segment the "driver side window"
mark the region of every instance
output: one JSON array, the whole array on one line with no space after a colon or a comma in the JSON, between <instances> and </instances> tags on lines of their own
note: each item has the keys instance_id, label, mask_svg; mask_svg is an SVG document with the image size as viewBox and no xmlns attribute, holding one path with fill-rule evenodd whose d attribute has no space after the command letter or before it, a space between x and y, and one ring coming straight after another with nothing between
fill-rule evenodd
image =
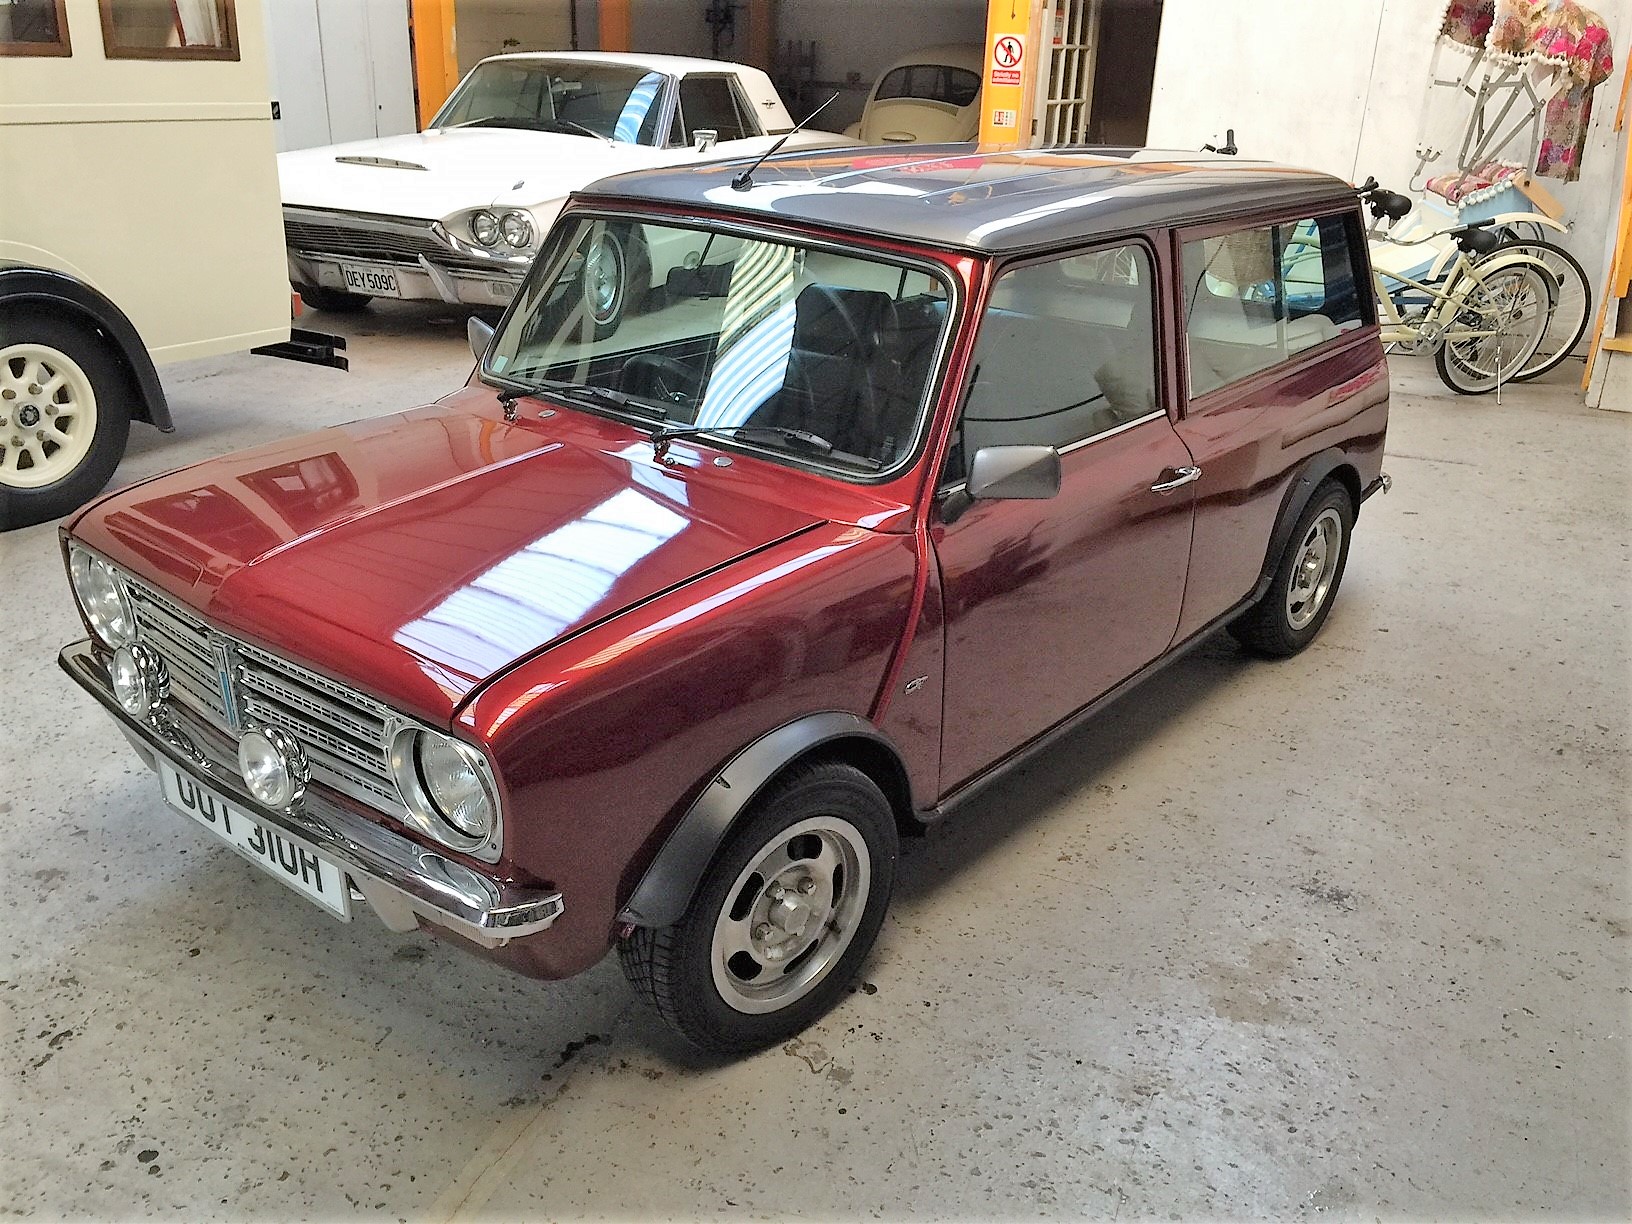
<instances>
[{"instance_id":1,"label":"driver side window","mask_svg":"<svg viewBox=\"0 0 1632 1224\"><path fill-rule=\"evenodd\" d=\"M692 144L699 130L715 130L720 142L760 135L757 123L749 112L732 78L718 75L706 76L690 75L681 82L679 98L680 105L677 123L682 129L679 143Z\"/></svg>"},{"instance_id":2,"label":"driver side window","mask_svg":"<svg viewBox=\"0 0 1632 1224\"><path fill-rule=\"evenodd\" d=\"M994 286L972 356L972 377L945 476L946 484L965 479L967 459L984 446L1048 445L1064 449L1157 413L1152 261L1142 244L1126 244L1017 268L1002 274Z\"/></svg>"}]
</instances>

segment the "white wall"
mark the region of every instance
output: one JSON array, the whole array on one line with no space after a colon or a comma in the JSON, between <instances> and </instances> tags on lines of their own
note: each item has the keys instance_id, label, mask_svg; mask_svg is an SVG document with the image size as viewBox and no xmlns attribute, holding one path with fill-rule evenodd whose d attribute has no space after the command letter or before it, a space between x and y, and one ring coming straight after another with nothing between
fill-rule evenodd
<instances>
[{"instance_id":1,"label":"white wall","mask_svg":"<svg viewBox=\"0 0 1632 1224\"><path fill-rule=\"evenodd\" d=\"M1409 190L1433 45L1444 6L1436 0L1188 0L1167 0L1161 29L1148 141L1153 146L1196 149L1234 127L1242 154L1313 167L1357 182L1372 174L1393 190ZM1605 245L1614 214L1617 159L1613 119L1625 64L1617 62L1615 75L1597 90L1580 182L1539 181L1564 204L1575 229L1565 243L1588 270L1596 297L1606 268ZM1632 0L1593 0L1609 28L1618 56L1624 53L1632 23Z\"/></svg>"},{"instance_id":2,"label":"white wall","mask_svg":"<svg viewBox=\"0 0 1632 1224\"><path fill-rule=\"evenodd\" d=\"M415 131L417 127L407 11L403 0L269 0L264 10L269 52L268 62L272 96L279 104L280 118L274 125L279 151Z\"/></svg>"}]
</instances>

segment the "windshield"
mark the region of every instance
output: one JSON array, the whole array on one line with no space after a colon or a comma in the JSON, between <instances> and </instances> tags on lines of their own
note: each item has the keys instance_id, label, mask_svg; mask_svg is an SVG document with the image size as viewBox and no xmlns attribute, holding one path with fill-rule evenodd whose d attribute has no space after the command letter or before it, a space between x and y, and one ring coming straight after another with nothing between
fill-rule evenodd
<instances>
[{"instance_id":1,"label":"windshield","mask_svg":"<svg viewBox=\"0 0 1632 1224\"><path fill-rule=\"evenodd\" d=\"M667 78L662 74L624 65L564 62L491 61L479 65L463 82L433 123L433 127L493 126L562 132L629 143L654 144L663 91Z\"/></svg>"},{"instance_id":2,"label":"windshield","mask_svg":"<svg viewBox=\"0 0 1632 1224\"><path fill-rule=\"evenodd\" d=\"M541 388L604 413L638 421L653 428L709 432L711 443L741 446L854 477L880 476L911 454L924 424L926 390L948 317L948 285L939 274L874 257L691 227L582 218L561 223L493 345L485 373L518 389Z\"/></svg>"}]
</instances>

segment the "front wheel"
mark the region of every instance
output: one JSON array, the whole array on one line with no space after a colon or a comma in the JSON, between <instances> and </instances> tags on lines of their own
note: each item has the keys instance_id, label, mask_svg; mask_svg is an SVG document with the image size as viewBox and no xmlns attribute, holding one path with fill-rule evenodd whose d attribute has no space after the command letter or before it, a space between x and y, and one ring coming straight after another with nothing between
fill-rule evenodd
<instances>
[{"instance_id":1,"label":"front wheel","mask_svg":"<svg viewBox=\"0 0 1632 1224\"><path fill-rule=\"evenodd\" d=\"M0 530L26 526L63 516L86 502L107 484L125 452L130 422L128 379L108 343L87 327L51 317L12 314L0 317Z\"/></svg>"},{"instance_id":2,"label":"front wheel","mask_svg":"<svg viewBox=\"0 0 1632 1224\"><path fill-rule=\"evenodd\" d=\"M1330 480L1320 487L1296 522L1265 595L1228 627L1233 636L1250 649L1269 657L1287 657L1304 649L1317 636L1330 610L1344 572L1355 513L1347 489Z\"/></svg>"},{"instance_id":3,"label":"front wheel","mask_svg":"<svg viewBox=\"0 0 1632 1224\"><path fill-rule=\"evenodd\" d=\"M740 1055L787 1039L815 1021L841 999L877 936L893 888L899 839L891 806L875 783L854 766L827 760L797 767L758 798L711 864L683 917L671 927L638 929L620 944L620 959L628 980L671 1028L700 1049L719 1054Z\"/></svg>"}]
</instances>

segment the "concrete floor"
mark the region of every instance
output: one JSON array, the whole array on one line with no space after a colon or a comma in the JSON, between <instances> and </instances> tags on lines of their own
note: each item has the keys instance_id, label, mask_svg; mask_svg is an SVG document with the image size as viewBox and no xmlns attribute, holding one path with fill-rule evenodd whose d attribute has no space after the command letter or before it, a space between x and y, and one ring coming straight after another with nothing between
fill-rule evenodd
<instances>
[{"instance_id":1,"label":"concrete floor","mask_svg":"<svg viewBox=\"0 0 1632 1224\"><path fill-rule=\"evenodd\" d=\"M1632 418L1580 408L1572 374L1492 400L1443 395L1426 362L1398 360L1389 465L1396 491L1366 506L1342 595L1322 639L1295 661L1261 664L1216 641L909 851L892 915L856 994L806 1037L737 1065L700 1064L633 1003L612 960L569 983L537 985L370 920L338 925L173 816L115 730L56 671L55 650L79 632L48 525L0 538L0 605L13 699L0 714L0 819L10 851L0 979L0 1216L328 1218L1266 1216L1625 1219L1630 1215L1628 877ZM461 318L395 305L356 320L315 319L353 332L351 375L242 356L168 371L179 434L136 429L120 482L288 432L402 407L455 387L469 368Z\"/></svg>"}]
</instances>

